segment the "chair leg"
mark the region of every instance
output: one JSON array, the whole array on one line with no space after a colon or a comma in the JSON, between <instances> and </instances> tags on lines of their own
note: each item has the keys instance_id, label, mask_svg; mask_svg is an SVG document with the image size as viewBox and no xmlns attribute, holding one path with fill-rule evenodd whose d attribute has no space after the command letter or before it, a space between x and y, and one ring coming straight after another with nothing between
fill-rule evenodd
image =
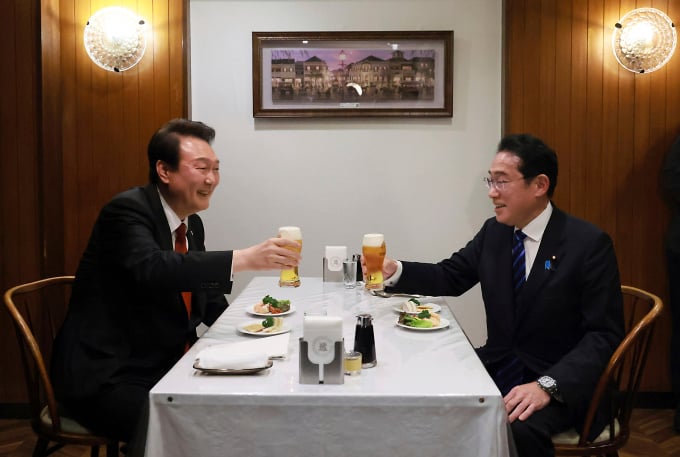
<instances>
[{"instance_id":1,"label":"chair leg","mask_svg":"<svg viewBox=\"0 0 680 457\"><path fill-rule=\"evenodd\" d=\"M116 444L111 444L107 445L106 450L106 456L109 457L119 457L120 453L118 445L118 443L114 443Z\"/></svg>"},{"instance_id":2,"label":"chair leg","mask_svg":"<svg viewBox=\"0 0 680 457\"><path fill-rule=\"evenodd\" d=\"M99 457L99 446L91 446L90 453L90 457Z\"/></svg>"},{"instance_id":3,"label":"chair leg","mask_svg":"<svg viewBox=\"0 0 680 457\"><path fill-rule=\"evenodd\" d=\"M47 454L47 450L49 443L49 441L43 438L38 438L38 439L34 448L33 455L33 457L43 457L49 455Z\"/></svg>"}]
</instances>

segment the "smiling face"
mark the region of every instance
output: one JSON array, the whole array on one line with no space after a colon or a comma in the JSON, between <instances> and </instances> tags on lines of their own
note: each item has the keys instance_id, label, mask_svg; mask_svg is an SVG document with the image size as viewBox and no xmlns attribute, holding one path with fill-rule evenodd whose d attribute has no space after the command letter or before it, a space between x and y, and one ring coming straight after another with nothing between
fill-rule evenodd
<instances>
[{"instance_id":1,"label":"smiling face","mask_svg":"<svg viewBox=\"0 0 680 457\"><path fill-rule=\"evenodd\" d=\"M181 136L179 147L179 162L176 170L172 170L166 162L160 160L155 164L161 183L158 187L169 205L181 219L209 207L210 198L220 179L219 172L219 161L212 147L204 140L189 136Z\"/></svg>"},{"instance_id":2,"label":"smiling face","mask_svg":"<svg viewBox=\"0 0 680 457\"><path fill-rule=\"evenodd\" d=\"M525 179L519 170L520 158L515 154L505 151L501 151L496 154L489 170L489 178L495 181L506 182L502 191L493 186L489 188L488 194L494 205L497 222L522 229L545 209L549 201L547 194L549 183L547 176L543 174L530 178Z\"/></svg>"}]
</instances>

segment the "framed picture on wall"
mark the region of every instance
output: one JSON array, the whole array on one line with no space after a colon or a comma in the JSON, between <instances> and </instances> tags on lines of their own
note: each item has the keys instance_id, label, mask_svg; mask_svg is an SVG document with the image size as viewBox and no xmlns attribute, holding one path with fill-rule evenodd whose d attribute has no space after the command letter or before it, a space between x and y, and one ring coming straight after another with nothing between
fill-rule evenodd
<instances>
[{"instance_id":1,"label":"framed picture on wall","mask_svg":"<svg viewBox=\"0 0 680 457\"><path fill-rule=\"evenodd\" d=\"M257 118L324 117L452 117L453 31L378 31L354 32L252 32L253 95L253 116Z\"/></svg>"}]
</instances>

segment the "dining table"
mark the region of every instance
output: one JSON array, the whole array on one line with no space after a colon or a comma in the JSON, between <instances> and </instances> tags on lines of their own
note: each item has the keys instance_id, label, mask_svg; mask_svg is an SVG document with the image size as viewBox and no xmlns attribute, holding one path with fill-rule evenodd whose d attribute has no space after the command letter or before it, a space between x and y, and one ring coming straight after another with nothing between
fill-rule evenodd
<instances>
[{"instance_id":1,"label":"dining table","mask_svg":"<svg viewBox=\"0 0 680 457\"><path fill-rule=\"evenodd\" d=\"M439 307L443 325L434 329L412 329L398 325L399 310L408 297L397 296L381 297L368 292L360 282L356 288L345 288L342 282L324 282L320 277L302 277L300 287L278 287L278 277L259 276L252 279L226 310L177 363L151 390L146 455L150 457L225 456L327 457L412 456L509 457L507 416L502 397L450 309L450 297L420 297L419 302ZM300 383L300 343L305 316L335 316L341 318L345 351L353 350L357 315L367 313L372 317L377 363L374 367L363 368L359 375L341 377L342 384ZM253 315L253 307L267 295L282 300L290 300L291 311L282 316L284 334L289 335L282 357L273 359L271 367L249 374L219 374L194 368L197 356L208 347L266 339L239 330L244 323L261 321L262 317Z\"/></svg>"}]
</instances>

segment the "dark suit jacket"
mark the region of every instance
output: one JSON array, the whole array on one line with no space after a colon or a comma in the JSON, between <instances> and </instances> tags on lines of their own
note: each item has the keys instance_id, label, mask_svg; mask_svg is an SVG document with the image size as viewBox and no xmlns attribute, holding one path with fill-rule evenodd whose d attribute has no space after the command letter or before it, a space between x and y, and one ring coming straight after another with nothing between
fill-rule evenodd
<instances>
[{"instance_id":1,"label":"dark suit jacket","mask_svg":"<svg viewBox=\"0 0 680 457\"><path fill-rule=\"evenodd\" d=\"M51 375L58 398L83 398L99 393L108 386L121 382L137 382L150 387L162 377L183 354L186 342L195 340L195 330L199 323L212 324L228 305L224 295L232 290L230 278L232 251L205 252L203 224L197 215L189 216L187 237L189 251L185 256L174 252L171 233L155 185L132 189L117 195L103 208L96 222L78 269L67 316L55 342L51 368ZM192 314L189 320L180 291L192 291Z\"/></svg>"},{"instance_id":2,"label":"dark suit jacket","mask_svg":"<svg viewBox=\"0 0 680 457\"><path fill-rule=\"evenodd\" d=\"M431 295L458 296L480 282L487 320L487 343L477 351L487 369L513 352L523 363L525 368L538 375L548 375L556 379L564 401L579 423L583 417L599 377L624 335L622 299L617 262L610 237L595 226L554 208L528 279L517 298L517 303L513 303L511 253L514 228L497 222L495 218L488 219L472 241L449 258L435 264L403 262L403 274L393 290Z\"/></svg>"}]
</instances>

